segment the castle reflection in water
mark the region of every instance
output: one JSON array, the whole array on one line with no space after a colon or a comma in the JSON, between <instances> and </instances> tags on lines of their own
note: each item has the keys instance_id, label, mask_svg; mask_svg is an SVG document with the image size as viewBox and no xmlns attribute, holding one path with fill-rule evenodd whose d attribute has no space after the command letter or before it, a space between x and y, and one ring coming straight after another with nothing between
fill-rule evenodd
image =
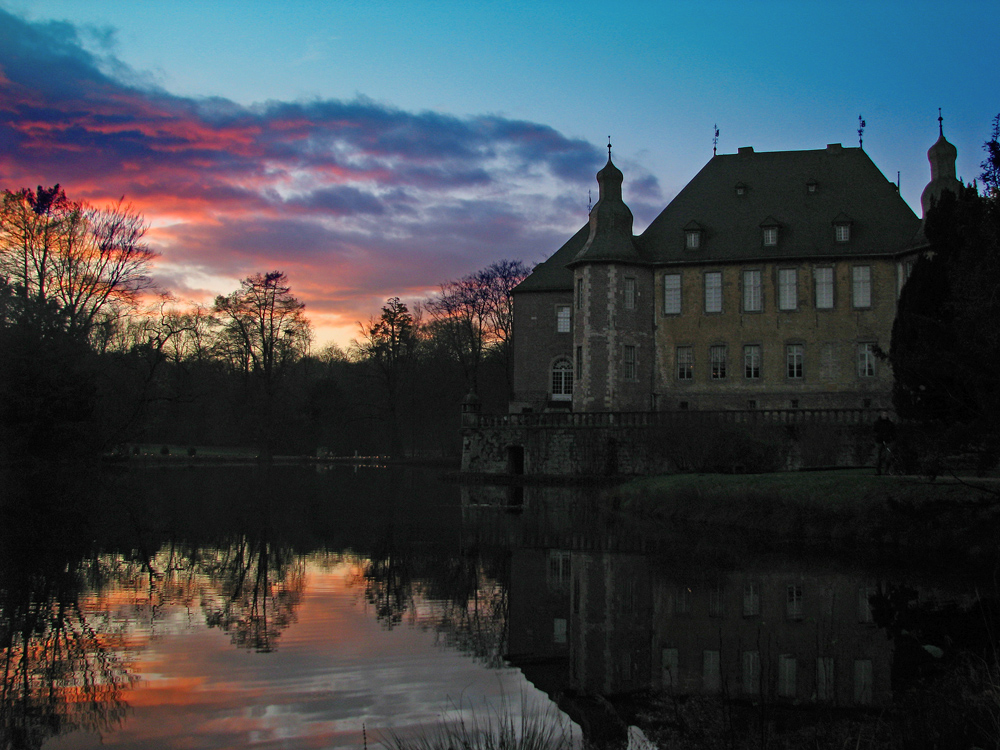
<instances>
[{"instance_id":1,"label":"castle reflection in water","mask_svg":"<svg viewBox=\"0 0 1000 750\"><path fill-rule=\"evenodd\" d=\"M534 683L551 694L611 695L649 689L676 695L709 695L727 699L795 705L813 704L846 707L876 707L891 702L895 640L876 623L878 607L887 607L895 591L915 592L923 605L958 596L968 604L973 594L945 593L936 584L874 571L871 565L833 560L820 554L784 553L738 532L707 539L705 530L663 530L628 524L622 516L579 501L580 489L475 486L462 489L467 528L510 549L509 657ZM545 502L534 502L534 492L544 493Z\"/></svg>"}]
</instances>

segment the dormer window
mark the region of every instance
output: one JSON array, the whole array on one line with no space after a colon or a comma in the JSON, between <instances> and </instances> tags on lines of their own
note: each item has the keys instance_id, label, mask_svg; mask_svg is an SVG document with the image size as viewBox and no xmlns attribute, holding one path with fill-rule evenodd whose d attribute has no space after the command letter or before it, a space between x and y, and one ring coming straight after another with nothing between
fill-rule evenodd
<instances>
[{"instance_id":1,"label":"dormer window","mask_svg":"<svg viewBox=\"0 0 1000 750\"><path fill-rule=\"evenodd\" d=\"M836 243L846 243L850 241L851 237L851 230L852 220L845 214L841 212L833 221Z\"/></svg>"},{"instance_id":2,"label":"dormer window","mask_svg":"<svg viewBox=\"0 0 1000 750\"><path fill-rule=\"evenodd\" d=\"M747 186L742 182L738 182L735 187L735 191L737 196L742 196L746 194L747 190Z\"/></svg>"},{"instance_id":3,"label":"dormer window","mask_svg":"<svg viewBox=\"0 0 1000 750\"><path fill-rule=\"evenodd\" d=\"M778 243L779 223L771 217L767 217L761 224L762 234L762 243L764 247L776 247Z\"/></svg>"},{"instance_id":4,"label":"dormer window","mask_svg":"<svg viewBox=\"0 0 1000 750\"><path fill-rule=\"evenodd\" d=\"M818 184L816 180L809 180L806 185L806 189L807 193L811 195L817 193L818 188Z\"/></svg>"},{"instance_id":5,"label":"dormer window","mask_svg":"<svg viewBox=\"0 0 1000 750\"><path fill-rule=\"evenodd\" d=\"M685 237L685 248L688 250L697 250L702 247L703 233L703 228L696 221L691 221L684 227Z\"/></svg>"}]
</instances>

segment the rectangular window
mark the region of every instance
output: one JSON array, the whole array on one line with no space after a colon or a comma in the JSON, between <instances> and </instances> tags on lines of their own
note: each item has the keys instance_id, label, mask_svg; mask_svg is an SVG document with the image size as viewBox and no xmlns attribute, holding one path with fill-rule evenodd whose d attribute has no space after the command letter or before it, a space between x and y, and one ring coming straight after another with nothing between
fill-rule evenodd
<instances>
[{"instance_id":1,"label":"rectangular window","mask_svg":"<svg viewBox=\"0 0 1000 750\"><path fill-rule=\"evenodd\" d=\"M850 239L850 224L837 224L835 227L835 238L837 243L847 243Z\"/></svg>"},{"instance_id":2,"label":"rectangular window","mask_svg":"<svg viewBox=\"0 0 1000 750\"><path fill-rule=\"evenodd\" d=\"M677 648L663 648L661 656L661 678L663 690L679 687L679 653Z\"/></svg>"},{"instance_id":3,"label":"rectangular window","mask_svg":"<svg viewBox=\"0 0 1000 750\"><path fill-rule=\"evenodd\" d=\"M874 377L876 373L875 368L875 363L876 359L874 343L859 343L857 349L857 368L858 376L862 378L867 378Z\"/></svg>"},{"instance_id":4,"label":"rectangular window","mask_svg":"<svg viewBox=\"0 0 1000 750\"><path fill-rule=\"evenodd\" d=\"M575 355L576 363L576 367L574 372L575 380L579 380L582 376L583 362L583 347L577 345Z\"/></svg>"},{"instance_id":5,"label":"rectangular window","mask_svg":"<svg viewBox=\"0 0 1000 750\"><path fill-rule=\"evenodd\" d=\"M876 594L875 588L871 586L861 586L858 591L857 612L859 623L873 623L873 615L871 607L871 600Z\"/></svg>"},{"instance_id":6,"label":"rectangular window","mask_svg":"<svg viewBox=\"0 0 1000 750\"><path fill-rule=\"evenodd\" d=\"M746 695L757 695L760 691L761 674L760 669L760 657L758 651L744 651L742 654L742 692Z\"/></svg>"},{"instance_id":7,"label":"rectangular window","mask_svg":"<svg viewBox=\"0 0 1000 750\"><path fill-rule=\"evenodd\" d=\"M686 248L690 250L698 249L700 246L700 240L701 232L696 230L690 230L686 232Z\"/></svg>"},{"instance_id":8,"label":"rectangular window","mask_svg":"<svg viewBox=\"0 0 1000 750\"><path fill-rule=\"evenodd\" d=\"M723 345L710 346L711 379L716 380L726 379L727 361L727 347Z\"/></svg>"},{"instance_id":9,"label":"rectangular window","mask_svg":"<svg viewBox=\"0 0 1000 750\"><path fill-rule=\"evenodd\" d=\"M584 295L583 291L584 287L584 283L583 278L578 278L576 282L576 310L583 310L583 301Z\"/></svg>"},{"instance_id":10,"label":"rectangular window","mask_svg":"<svg viewBox=\"0 0 1000 750\"><path fill-rule=\"evenodd\" d=\"M797 269L778 269L778 306L779 310L787 311L797 309L798 304L797 285Z\"/></svg>"},{"instance_id":11,"label":"rectangular window","mask_svg":"<svg viewBox=\"0 0 1000 750\"><path fill-rule=\"evenodd\" d=\"M803 616L802 586L795 584L789 584L786 589L786 618L790 620L801 620Z\"/></svg>"},{"instance_id":12,"label":"rectangular window","mask_svg":"<svg viewBox=\"0 0 1000 750\"><path fill-rule=\"evenodd\" d=\"M743 347L744 361L744 370L746 379L759 379L761 371L761 359L762 357L760 345L746 345Z\"/></svg>"},{"instance_id":13,"label":"rectangular window","mask_svg":"<svg viewBox=\"0 0 1000 750\"><path fill-rule=\"evenodd\" d=\"M562 588L568 585L571 575L570 563L571 557L569 551L559 550L550 550L549 553L547 582L550 587L557 588Z\"/></svg>"},{"instance_id":14,"label":"rectangular window","mask_svg":"<svg viewBox=\"0 0 1000 750\"><path fill-rule=\"evenodd\" d=\"M634 380L637 378L636 369L636 345L623 345L623 378L626 380Z\"/></svg>"},{"instance_id":15,"label":"rectangular window","mask_svg":"<svg viewBox=\"0 0 1000 750\"><path fill-rule=\"evenodd\" d=\"M779 655L778 666L778 696L786 698L794 698L796 694L797 661L793 655L785 654Z\"/></svg>"},{"instance_id":16,"label":"rectangular window","mask_svg":"<svg viewBox=\"0 0 1000 750\"><path fill-rule=\"evenodd\" d=\"M744 270L743 275L743 310L746 312L762 312L762 295L761 274L761 270Z\"/></svg>"},{"instance_id":17,"label":"rectangular window","mask_svg":"<svg viewBox=\"0 0 1000 750\"><path fill-rule=\"evenodd\" d=\"M553 644L567 644L567 620L564 618L553 618Z\"/></svg>"},{"instance_id":18,"label":"rectangular window","mask_svg":"<svg viewBox=\"0 0 1000 750\"><path fill-rule=\"evenodd\" d=\"M778 231L778 227L767 227L763 229L763 242L764 246L772 247L777 245Z\"/></svg>"},{"instance_id":19,"label":"rectangular window","mask_svg":"<svg viewBox=\"0 0 1000 750\"><path fill-rule=\"evenodd\" d=\"M818 701L825 702L833 701L835 697L834 664L834 657L818 657L817 662L816 685L816 696Z\"/></svg>"},{"instance_id":20,"label":"rectangular window","mask_svg":"<svg viewBox=\"0 0 1000 750\"><path fill-rule=\"evenodd\" d=\"M571 308L569 305L561 306L556 307L557 323L557 333L569 333L571 330Z\"/></svg>"},{"instance_id":21,"label":"rectangular window","mask_svg":"<svg viewBox=\"0 0 1000 750\"><path fill-rule=\"evenodd\" d=\"M834 269L831 267L814 268L815 300L816 309L832 309L834 306Z\"/></svg>"},{"instance_id":22,"label":"rectangular window","mask_svg":"<svg viewBox=\"0 0 1000 750\"><path fill-rule=\"evenodd\" d=\"M858 704L867 705L871 704L873 700L873 677L872 660L863 659L854 661L854 702Z\"/></svg>"},{"instance_id":23,"label":"rectangular window","mask_svg":"<svg viewBox=\"0 0 1000 750\"><path fill-rule=\"evenodd\" d=\"M624 278L624 299L623 301L625 309L635 309L636 301L636 285L637 283L635 278Z\"/></svg>"},{"instance_id":24,"label":"rectangular window","mask_svg":"<svg viewBox=\"0 0 1000 750\"><path fill-rule=\"evenodd\" d=\"M798 344L786 345L786 353L787 377L791 379L801 379L803 376L804 345Z\"/></svg>"},{"instance_id":25,"label":"rectangular window","mask_svg":"<svg viewBox=\"0 0 1000 750\"><path fill-rule=\"evenodd\" d=\"M705 692L712 693L720 692L721 687L721 667L720 652L713 650L707 650L703 652L703 688Z\"/></svg>"},{"instance_id":26,"label":"rectangular window","mask_svg":"<svg viewBox=\"0 0 1000 750\"><path fill-rule=\"evenodd\" d=\"M756 616L760 614L761 609L760 592L759 583L755 582L747 582L744 587L743 598L743 615L746 617Z\"/></svg>"},{"instance_id":27,"label":"rectangular window","mask_svg":"<svg viewBox=\"0 0 1000 750\"><path fill-rule=\"evenodd\" d=\"M666 274L664 277L664 314L677 315L681 313L681 274Z\"/></svg>"},{"instance_id":28,"label":"rectangular window","mask_svg":"<svg viewBox=\"0 0 1000 750\"><path fill-rule=\"evenodd\" d=\"M683 346L676 349L677 375L677 380L689 380L693 379L693 348L688 346Z\"/></svg>"},{"instance_id":29,"label":"rectangular window","mask_svg":"<svg viewBox=\"0 0 1000 750\"><path fill-rule=\"evenodd\" d=\"M723 612L724 590L721 585L714 585L709 591L709 617L723 617Z\"/></svg>"},{"instance_id":30,"label":"rectangular window","mask_svg":"<svg viewBox=\"0 0 1000 750\"><path fill-rule=\"evenodd\" d=\"M858 308L870 308L872 299L871 278L871 266L856 266L852 268L852 297L853 307Z\"/></svg>"},{"instance_id":31,"label":"rectangular window","mask_svg":"<svg viewBox=\"0 0 1000 750\"><path fill-rule=\"evenodd\" d=\"M705 313L718 313L722 312L722 272L708 272L704 274L705 294Z\"/></svg>"}]
</instances>

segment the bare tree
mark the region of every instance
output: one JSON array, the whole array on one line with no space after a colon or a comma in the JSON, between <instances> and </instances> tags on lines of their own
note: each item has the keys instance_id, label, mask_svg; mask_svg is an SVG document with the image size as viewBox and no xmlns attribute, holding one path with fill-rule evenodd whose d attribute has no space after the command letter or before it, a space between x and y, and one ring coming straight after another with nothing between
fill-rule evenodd
<instances>
[{"instance_id":1,"label":"bare tree","mask_svg":"<svg viewBox=\"0 0 1000 750\"><path fill-rule=\"evenodd\" d=\"M293 296L284 273L274 271L250 276L242 280L238 290L229 295L216 297L213 310L220 328L216 344L218 354L225 359L233 370L243 375L246 392L257 418L258 444L265 458L270 456L275 420L274 403L289 367L307 353L311 339L311 327L304 313L304 304Z\"/></svg>"},{"instance_id":2,"label":"bare tree","mask_svg":"<svg viewBox=\"0 0 1000 750\"><path fill-rule=\"evenodd\" d=\"M54 305L64 318L70 330L89 336L99 320L134 310L139 294L152 286L147 271L156 254L142 241L148 226L139 212L123 200L101 209L68 200L63 190L57 185L51 188L23 189L16 192L4 191L0 205L0 273L8 278L24 300Z\"/></svg>"},{"instance_id":3,"label":"bare tree","mask_svg":"<svg viewBox=\"0 0 1000 750\"><path fill-rule=\"evenodd\" d=\"M442 283L439 295L425 301L424 305L430 315L433 335L442 342L461 366L467 383L474 390L478 389L480 367L485 355L492 351L498 352L503 362L508 385L511 379L510 371L513 313L512 289L531 272L522 261L502 260L459 280Z\"/></svg>"},{"instance_id":4,"label":"bare tree","mask_svg":"<svg viewBox=\"0 0 1000 750\"><path fill-rule=\"evenodd\" d=\"M418 343L418 324L404 303L397 297L393 297L383 306L380 317L370 319L367 324L359 324L361 338L352 342L353 353L362 360L371 364L377 372L384 390L384 402L390 430L390 453L396 457L403 451L399 427L399 415L404 380L413 361Z\"/></svg>"}]
</instances>

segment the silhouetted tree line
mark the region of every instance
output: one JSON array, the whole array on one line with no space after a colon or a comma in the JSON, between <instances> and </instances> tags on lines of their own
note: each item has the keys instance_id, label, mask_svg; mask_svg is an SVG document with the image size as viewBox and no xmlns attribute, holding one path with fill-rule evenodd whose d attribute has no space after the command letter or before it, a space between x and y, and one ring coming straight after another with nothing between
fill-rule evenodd
<instances>
[{"instance_id":1,"label":"silhouetted tree line","mask_svg":"<svg viewBox=\"0 0 1000 750\"><path fill-rule=\"evenodd\" d=\"M459 401L471 389L476 389L489 407L503 408L510 389L511 289L529 272L520 261L501 261L463 279L442 284L440 292L411 310L396 297L388 300L378 316L359 326L359 336L346 351L334 345L311 352L311 327L283 272L250 274L232 294L218 296L210 308L187 305L157 294L147 274L156 255L143 240L148 225L134 207L122 201L100 209L71 199L57 186L4 192L0 201L0 467L16 466L23 477L25 463L56 458L83 460L139 442L188 446L245 446L266 457L275 453L351 455L457 454Z\"/></svg>"}]
</instances>

